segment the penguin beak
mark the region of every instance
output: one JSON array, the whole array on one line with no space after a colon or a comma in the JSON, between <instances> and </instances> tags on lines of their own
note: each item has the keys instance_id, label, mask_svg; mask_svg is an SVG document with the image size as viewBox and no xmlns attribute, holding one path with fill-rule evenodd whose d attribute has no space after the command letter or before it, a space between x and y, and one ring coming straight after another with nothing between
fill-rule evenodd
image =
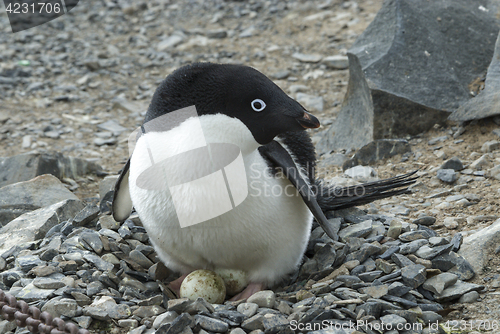
<instances>
[{"instance_id":1,"label":"penguin beak","mask_svg":"<svg viewBox=\"0 0 500 334\"><path fill-rule=\"evenodd\" d=\"M316 117L309 113L305 111L301 117L296 118L296 119L301 126L306 129L311 128L317 128L321 125L319 121Z\"/></svg>"}]
</instances>

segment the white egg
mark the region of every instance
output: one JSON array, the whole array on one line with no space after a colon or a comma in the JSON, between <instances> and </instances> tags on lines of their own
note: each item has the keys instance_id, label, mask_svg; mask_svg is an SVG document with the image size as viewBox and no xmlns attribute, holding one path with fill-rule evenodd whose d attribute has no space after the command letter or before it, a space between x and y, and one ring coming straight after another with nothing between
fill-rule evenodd
<instances>
[{"instance_id":1,"label":"white egg","mask_svg":"<svg viewBox=\"0 0 500 334\"><path fill-rule=\"evenodd\" d=\"M180 296L183 298L187 298L194 300L200 297L204 298L208 302L214 304L223 304L226 294L226 290L224 282L222 278L212 271L208 270L196 270L186 276L181 285L180 290Z\"/></svg>"},{"instance_id":2,"label":"white egg","mask_svg":"<svg viewBox=\"0 0 500 334\"><path fill-rule=\"evenodd\" d=\"M240 270L230 269L216 269L215 272L224 280L226 291L229 296L233 296L240 292L248 285L248 281L246 272Z\"/></svg>"}]
</instances>

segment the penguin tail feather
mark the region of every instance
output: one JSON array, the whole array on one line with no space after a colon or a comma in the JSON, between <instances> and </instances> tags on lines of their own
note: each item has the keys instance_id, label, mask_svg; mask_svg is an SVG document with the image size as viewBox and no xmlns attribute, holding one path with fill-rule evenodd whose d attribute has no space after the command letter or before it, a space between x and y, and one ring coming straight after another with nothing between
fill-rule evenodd
<instances>
[{"instance_id":1,"label":"penguin tail feather","mask_svg":"<svg viewBox=\"0 0 500 334\"><path fill-rule=\"evenodd\" d=\"M377 200L402 194L409 193L408 187L416 182L417 176L415 176L416 170L412 172L394 177L377 181L364 183L358 185L342 187L336 186L325 186L322 180L318 181L316 185L317 189L317 201L323 212L342 209L366 204Z\"/></svg>"}]
</instances>

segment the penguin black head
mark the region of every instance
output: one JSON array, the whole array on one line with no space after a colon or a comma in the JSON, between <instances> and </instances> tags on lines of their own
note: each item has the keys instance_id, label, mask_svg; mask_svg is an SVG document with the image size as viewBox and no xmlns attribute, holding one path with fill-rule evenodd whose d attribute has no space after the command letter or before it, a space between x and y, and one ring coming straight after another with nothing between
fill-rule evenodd
<instances>
[{"instance_id":1,"label":"penguin black head","mask_svg":"<svg viewBox=\"0 0 500 334\"><path fill-rule=\"evenodd\" d=\"M286 132L303 130L309 128L316 128L320 126L318 119L309 113L297 102L291 98L267 77L258 71L250 67L240 65L203 63L195 63L176 70L165 79L156 90L144 121L145 123L164 114L183 108L195 105L199 115L222 114L239 119L250 131L257 142L262 145L268 144L278 135Z\"/></svg>"}]
</instances>

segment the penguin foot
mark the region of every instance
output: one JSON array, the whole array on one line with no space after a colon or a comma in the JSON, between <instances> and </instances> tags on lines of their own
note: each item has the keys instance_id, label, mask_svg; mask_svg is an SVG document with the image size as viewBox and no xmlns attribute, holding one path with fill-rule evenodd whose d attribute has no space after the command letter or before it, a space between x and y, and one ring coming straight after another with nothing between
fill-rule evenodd
<instances>
[{"instance_id":1,"label":"penguin foot","mask_svg":"<svg viewBox=\"0 0 500 334\"><path fill-rule=\"evenodd\" d=\"M261 291L264 289L265 285L262 283L250 283L243 291L236 295L231 298L230 301L236 301L246 299L257 292Z\"/></svg>"},{"instance_id":2,"label":"penguin foot","mask_svg":"<svg viewBox=\"0 0 500 334\"><path fill-rule=\"evenodd\" d=\"M186 277L189 274L184 274L177 279L169 283L168 286L179 298L180 296L180 288L183 281Z\"/></svg>"}]
</instances>

